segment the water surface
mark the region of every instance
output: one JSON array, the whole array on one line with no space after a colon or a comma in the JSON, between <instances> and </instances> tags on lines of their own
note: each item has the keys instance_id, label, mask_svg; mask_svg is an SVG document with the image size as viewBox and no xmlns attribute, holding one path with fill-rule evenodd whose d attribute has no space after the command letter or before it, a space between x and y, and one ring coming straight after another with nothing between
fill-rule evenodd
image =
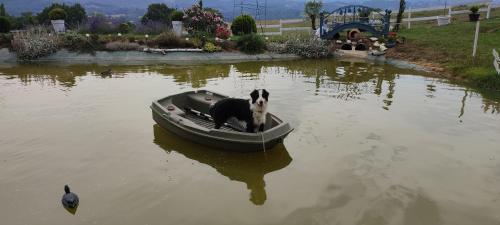
<instances>
[{"instance_id":1,"label":"water surface","mask_svg":"<svg viewBox=\"0 0 500 225\"><path fill-rule=\"evenodd\" d=\"M71 65L20 65L0 68L0 224L23 224L295 224L500 224L500 104L498 96L484 94L409 70L363 62L315 61L300 60L284 62L268 62L183 66L156 65L138 66ZM266 152L247 154L225 152L190 143L155 125L149 107L152 100L172 94L195 89L207 89L238 97L246 97L255 88L265 88L270 91L270 110L292 124L295 128L282 145ZM74 215L67 212L60 204L64 184L68 184L80 197L80 206ZM108 68L112 68L112 76L99 75Z\"/></svg>"}]
</instances>

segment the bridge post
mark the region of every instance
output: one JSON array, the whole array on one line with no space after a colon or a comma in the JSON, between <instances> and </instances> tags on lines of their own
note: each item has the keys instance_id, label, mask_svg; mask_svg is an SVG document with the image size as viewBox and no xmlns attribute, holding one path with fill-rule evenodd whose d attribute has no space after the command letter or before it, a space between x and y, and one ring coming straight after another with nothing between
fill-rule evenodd
<instances>
[{"instance_id":1,"label":"bridge post","mask_svg":"<svg viewBox=\"0 0 500 225\"><path fill-rule=\"evenodd\" d=\"M390 29L390 25L391 15L392 11L390 10L385 10L384 23L383 36L388 36Z\"/></svg>"},{"instance_id":2,"label":"bridge post","mask_svg":"<svg viewBox=\"0 0 500 225\"><path fill-rule=\"evenodd\" d=\"M324 18L324 14L322 11L320 14L320 26L319 30L320 28L319 34L320 38L323 38L323 34Z\"/></svg>"}]
</instances>

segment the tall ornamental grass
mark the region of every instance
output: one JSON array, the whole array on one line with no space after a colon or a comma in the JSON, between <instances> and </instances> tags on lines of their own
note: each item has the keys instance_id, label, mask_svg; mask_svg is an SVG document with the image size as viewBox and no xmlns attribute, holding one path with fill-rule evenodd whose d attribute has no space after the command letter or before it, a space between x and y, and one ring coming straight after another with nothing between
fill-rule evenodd
<instances>
[{"instance_id":1,"label":"tall ornamental grass","mask_svg":"<svg viewBox=\"0 0 500 225\"><path fill-rule=\"evenodd\" d=\"M49 55L55 52L59 49L60 44L59 38L56 34L50 33L45 27L37 26L38 27L33 27L23 32L18 32L13 35L12 46L16 52L18 60L33 60L45 56Z\"/></svg>"}]
</instances>

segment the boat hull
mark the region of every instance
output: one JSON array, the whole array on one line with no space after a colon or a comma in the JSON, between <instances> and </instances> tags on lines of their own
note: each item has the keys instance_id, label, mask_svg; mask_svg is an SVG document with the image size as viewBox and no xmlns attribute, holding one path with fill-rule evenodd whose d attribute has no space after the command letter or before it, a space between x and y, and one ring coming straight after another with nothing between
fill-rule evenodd
<instances>
[{"instance_id":1,"label":"boat hull","mask_svg":"<svg viewBox=\"0 0 500 225\"><path fill-rule=\"evenodd\" d=\"M198 126L185 118L177 116L169 112L165 107L166 104L170 104L168 97L154 102L151 107L154 121L162 127L174 133L180 137L196 143L208 146L217 149L221 149L242 152L251 152L271 149L278 144L282 143L284 138L293 130L289 124L280 120L275 116L271 114L267 116L279 124L261 133L250 133L224 130L222 129L212 129ZM196 92L188 92L188 94L193 93L198 93ZM159 102L163 100L163 104Z\"/></svg>"}]
</instances>

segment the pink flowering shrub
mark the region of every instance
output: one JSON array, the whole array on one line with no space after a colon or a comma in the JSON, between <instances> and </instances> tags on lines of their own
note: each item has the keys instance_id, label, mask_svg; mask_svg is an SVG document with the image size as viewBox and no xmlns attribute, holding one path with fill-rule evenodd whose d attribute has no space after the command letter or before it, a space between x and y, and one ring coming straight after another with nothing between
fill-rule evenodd
<instances>
[{"instance_id":1,"label":"pink flowering shrub","mask_svg":"<svg viewBox=\"0 0 500 225\"><path fill-rule=\"evenodd\" d=\"M226 40L227 39L230 37L231 33L227 25L225 24L223 25L221 25L217 26L216 31L216 37L222 39Z\"/></svg>"},{"instance_id":2,"label":"pink flowering shrub","mask_svg":"<svg viewBox=\"0 0 500 225\"><path fill-rule=\"evenodd\" d=\"M223 20L220 16L215 13L209 11L203 10L197 3L191 7L185 10L183 19L185 28L190 34L194 34L202 32L202 33L206 33L212 36L215 36L216 30L218 26L223 26L225 25Z\"/></svg>"}]
</instances>

